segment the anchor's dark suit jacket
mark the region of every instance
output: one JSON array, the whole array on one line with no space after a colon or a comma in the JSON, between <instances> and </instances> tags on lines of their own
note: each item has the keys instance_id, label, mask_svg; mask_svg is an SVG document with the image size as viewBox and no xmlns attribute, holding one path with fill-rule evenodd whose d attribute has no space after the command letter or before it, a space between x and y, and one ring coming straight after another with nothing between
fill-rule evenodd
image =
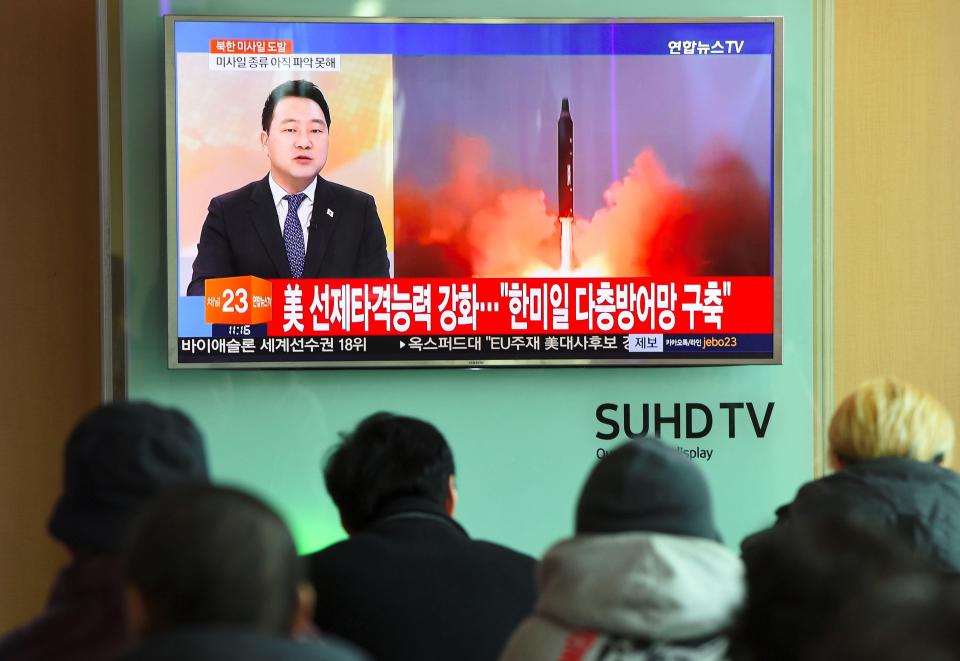
<instances>
[{"instance_id":1,"label":"anchor's dark suit jacket","mask_svg":"<svg viewBox=\"0 0 960 661\"><path fill-rule=\"evenodd\" d=\"M193 265L193 275L187 291L188 295L204 295L204 280L211 278L249 275L268 278L292 278L276 209L267 177L236 190L211 199L198 246L198 253ZM325 180L318 176L305 258L303 278L389 277L389 264L384 233L372 195Z\"/></svg>"}]
</instances>

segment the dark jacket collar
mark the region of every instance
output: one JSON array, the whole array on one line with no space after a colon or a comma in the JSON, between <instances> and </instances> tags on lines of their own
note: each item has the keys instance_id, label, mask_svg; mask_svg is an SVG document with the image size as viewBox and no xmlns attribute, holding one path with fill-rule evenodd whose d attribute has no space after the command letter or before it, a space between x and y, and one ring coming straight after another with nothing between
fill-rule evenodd
<instances>
[{"instance_id":1,"label":"dark jacket collar","mask_svg":"<svg viewBox=\"0 0 960 661\"><path fill-rule=\"evenodd\" d=\"M466 537L468 536L462 526L446 514L445 508L429 499L417 496L404 496L390 501L382 506L367 529L377 528L398 521L418 520L423 521L432 521L450 527Z\"/></svg>"},{"instance_id":2,"label":"dark jacket collar","mask_svg":"<svg viewBox=\"0 0 960 661\"><path fill-rule=\"evenodd\" d=\"M892 457L880 457L882 458L865 459L849 462L844 469L835 474L839 475L847 471L852 474L882 475L904 479L925 479L936 478L937 476L952 477L954 473L940 465L932 462L924 462L908 458Z\"/></svg>"}]
</instances>

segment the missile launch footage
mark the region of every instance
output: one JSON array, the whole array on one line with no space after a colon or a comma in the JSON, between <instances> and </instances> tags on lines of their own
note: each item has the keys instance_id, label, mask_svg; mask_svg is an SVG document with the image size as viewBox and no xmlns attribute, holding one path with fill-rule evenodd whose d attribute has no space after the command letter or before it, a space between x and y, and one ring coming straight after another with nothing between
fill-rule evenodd
<instances>
[{"instance_id":1,"label":"missile launch footage","mask_svg":"<svg viewBox=\"0 0 960 661\"><path fill-rule=\"evenodd\" d=\"M707 61L654 58L567 58L561 72L556 59L543 57L396 58L395 93L407 103L430 98L401 114L395 169L396 276L452 277L589 277L765 275L771 274L771 142L759 119L770 116L770 89L763 62L746 58L717 58ZM689 88L691 80L709 70L712 84ZM454 80L471 80L471 85L447 83Z\"/></svg>"},{"instance_id":2,"label":"missile launch footage","mask_svg":"<svg viewBox=\"0 0 960 661\"><path fill-rule=\"evenodd\" d=\"M561 264L560 269L562 273L570 273L572 260L572 226L574 217L573 206L573 157L574 153L573 134L573 122L569 106L569 101L565 96L562 100L557 132L558 146L558 183L559 217L561 240Z\"/></svg>"}]
</instances>

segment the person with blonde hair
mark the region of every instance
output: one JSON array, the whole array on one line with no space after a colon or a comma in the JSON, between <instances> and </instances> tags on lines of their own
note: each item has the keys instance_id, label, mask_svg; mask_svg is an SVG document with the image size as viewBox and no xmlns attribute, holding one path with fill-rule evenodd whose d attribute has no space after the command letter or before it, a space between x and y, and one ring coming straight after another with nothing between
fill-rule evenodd
<instances>
[{"instance_id":1,"label":"person with blonde hair","mask_svg":"<svg viewBox=\"0 0 960 661\"><path fill-rule=\"evenodd\" d=\"M877 378L866 382L842 401L832 418L828 434L832 467L838 470L854 461L887 457L899 457L940 464L947 462L952 454L955 433L953 420L943 405L932 396L907 383L890 378Z\"/></svg>"},{"instance_id":2,"label":"person with blonde hair","mask_svg":"<svg viewBox=\"0 0 960 661\"><path fill-rule=\"evenodd\" d=\"M882 377L865 382L843 400L833 415L828 432L830 463L836 472L801 486L793 502L777 509L778 524L794 519L842 519L861 525L891 532L906 542L920 555L951 571L960 571L960 475L942 465L950 461L955 439L954 421L945 407L932 396L909 384L892 378Z\"/></svg>"}]
</instances>

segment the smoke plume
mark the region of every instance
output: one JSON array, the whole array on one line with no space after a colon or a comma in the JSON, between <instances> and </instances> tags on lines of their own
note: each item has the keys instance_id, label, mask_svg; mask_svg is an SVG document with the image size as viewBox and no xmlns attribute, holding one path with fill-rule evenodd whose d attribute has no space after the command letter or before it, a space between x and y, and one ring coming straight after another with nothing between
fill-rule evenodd
<instances>
[{"instance_id":1,"label":"smoke plume","mask_svg":"<svg viewBox=\"0 0 960 661\"><path fill-rule=\"evenodd\" d=\"M625 178L611 183L604 194L604 206L589 217L574 220L574 270L591 275L668 277L770 274L769 195L741 156L729 149L715 148L705 155L688 186L672 180L651 149L639 152ZM405 277L521 276L555 271L559 266L559 229L555 209L547 208L544 192L516 184L490 171L490 150L484 139L464 136L451 143L448 178L435 190L429 192L407 182L398 182L395 192L395 275Z\"/></svg>"}]
</instances>

